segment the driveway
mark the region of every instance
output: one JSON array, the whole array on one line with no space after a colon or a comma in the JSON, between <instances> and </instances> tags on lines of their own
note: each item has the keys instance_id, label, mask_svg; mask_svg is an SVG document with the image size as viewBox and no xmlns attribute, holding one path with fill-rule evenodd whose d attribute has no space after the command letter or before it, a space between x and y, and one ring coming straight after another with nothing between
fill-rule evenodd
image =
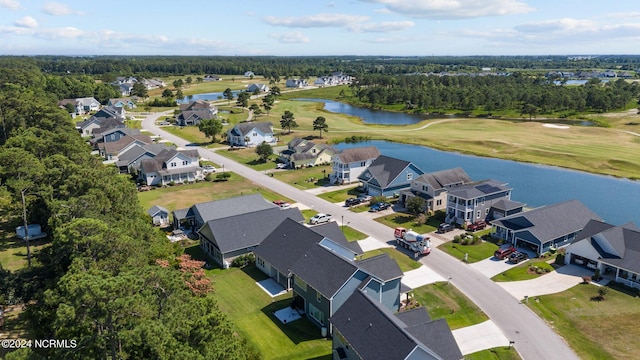
<instances>
[{"instance_id":1,"label":"driveway","mask_svg":"<svg viewBox=\"0 0 640 360\"><path fill-rule=\"evenodd\" d=\"M545 274L535 279L509 282L497 282L497 284L517 299L521 300L526 296L530 297L535 296L556 293L564 291L582 282L582 276L593 276L593 270L588 269L575 265L565 265L555 271Z\"/></svg>"},{"instance_id":2,"label":"driveway","mask_svg":"<svg viewBox=\"0 0 640 360\"><path fill-rule=\"evenodd\" d=\"M446 279L428 267L428 266L423 265L419 267L419 268L405 272L401 282L409 288L414 289L422 286L441 281L446 281Z\"/></svg>"},{"instance_id":3,"label":"driveway","mask_svg":"<svg viewBox=\"0 0 640 360\"><path fill-rule=\"evenodd\" d=\"M479 324L458 329L452 331L454 337L463 355L466 355L483 350L492 348L509 346L509 340L492 320L488 320Z\"/></svg>"},{"instance_id":4,"label":"driveway","mask_svg":"<svg viewBox=\"0 0 640 360\"><path fill-rule=\"evenodd\" d=\"M382 248L390 248L394 247L394 245L389 244L371 237L368 237L364 239L359 241L358 242L358 246L359 245L363 252L365 252Z\"/></svg>"}]
</instances>

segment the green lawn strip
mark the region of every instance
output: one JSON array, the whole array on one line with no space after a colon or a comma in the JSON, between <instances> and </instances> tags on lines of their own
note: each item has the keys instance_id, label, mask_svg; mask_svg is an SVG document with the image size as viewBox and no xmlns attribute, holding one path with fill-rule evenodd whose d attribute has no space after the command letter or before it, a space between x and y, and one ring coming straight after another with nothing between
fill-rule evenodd
<instances>
[{"instance_id":1,"label":"green lawn strip","mask_svg":"<svg viewBox=\"0 0 640 360\"><path fill-rule=\"evenodd\" d=\"M286 183L297 187L301 189L310 189L322 186L328 185L327 175L331 172L331 167L327 165L318 166L292 170L280 171L273 172L274 177Z\"/></svg>"},{"instance_id":2,"label":"green lawn strip","mask_svg":"<svg viewBox=\"0 0 640 360\"><path fill-rule=\"evenodd\" d=\"M348 241L351 242L355 241L362 240L368 237L369 236L349 226L341 226L343 233Z\"/></svg>"},{"instance_id":3,"label":"green lawn strip","mask_svg":"<svg viewBox=\"0 0 640 360\"><path fill-rule=\"evenodd\" d=\"M154 205L159 205L164 207L170 211L186 208L196 203L219 200L235 196L252 194L258 192L268 201L280 200L291 202L292 200L280 194L273 192L254 183L231 172L231 176L228 181L213 182L205 181L192 184L178 185L172 187L160 188L148 191L138 193L138 198L142 207L145 211Z\"/></svg>"},{"instance_id":4,"label":"green lawn strip","mask_svg":"<svg viewBox=\"0 0 640 360\"><path fill-rule=\"evenodd\" d=\"M26 267L28 262L27 259L27 250L25 242L16 238L12 238L5 241L0 247L0 264L3 269L14 271ZM30 249L33 262L37 261L35 255L41 250L47 246L49 246L49 240L44 239L30 241Z\"/></svg>"},{"instance_id":5,"label":"green lawn strip","mask_svg":"<svg viewBox=\"0 0 640 360\"><path fill-rule=\"evenodd\" d=\"M467 259L468 263L473 263L492 257L495 251L499 247L495 244L487 241L483 241L479 244L475 245L463 245L459 243L448 242L441 244L438 248L443 251L456 258L461 260L465 260L465 254L468 254Z\"/></svg>"},{"instance_id":6,"label":"green lawn strip","mask_svg":"<svg viewBox=\"0 0 640 360\"><path fill-rule=\"evenodd\" d=\"M301 210L301 212L305 220L305 223L308 223L311 217L319 213L317 211L310 209L304 209L306 210Z\"/></svg>"},{"instance_id":7,"label":"green lawn strip","mask_svg":"<svg viewBox=\"0 0 640 360\"><path fill-rule=\"evenodd\" d=\"M483 322L489 319L479 308L454 286L445 282L439 282L415 288L412 292L415 300L427 309L432 319L445 318L451 329L456 329L478 324Z\"/></svg>"},{"instance_id":8,"label":"green lawn strip","mask_svg":"<svg viewBox=\"0 0 640 360\"><path fill-rule=\"evenodd\" d=\"M275 311L289 306L291 299L291 292L273 299L257 286L256 282L268 277L257 269L253 264L242 270L235 268L219 271L212 276L214 291L220 307L235 325L237 330L255 346L265 359L303 359L314 358L328 355L331 351L331 342L321 337L320 329L314 326L306 317L284 325L271 313Z\"/></svg>"},{"instance_id":9,"label":"green lawn strip","mask_svg":"<svg viewBox=\"0 0 640 360\"><path fill-rule=\"evenodd\" d=\"M202 145L204 146L210 144L211 139L207 137L199 130L197 126L187 126L183 127L175 126L166 126L161 129L192 143L196 145ZM218 135L217 140L220 141L220 137Z\"/></svg>"},{"instance_id":10,"label":"green lawn strip","mask_svg":"<svg viewBox=\"0 0 640 360\"><path fill-rule=\"evenodd\" d=\"M546 262L544 258L543 260L537 259L532 259L534 260L527 261L517 265L506 271L500 274L494 276L491 280L498 282L516 281L527 280L533 279L545 274L547 272L537 273L535 270L531 271L529 266L534 266L538 268L549 270L546 272L554 271L554 267Z\"/></svg>"},{"instance_id":11,"label":"green lawn strip","mask_svg":"<svg viewBox=\"0 0 640 360\"><path fill-rule=\"evenodd\" d=\"M317 196L332 203L343 202L349 198L353 197L357 197L359 194L356 189L357 185L355 184L353 188L343 189L335 191L323 193Z\"/></svg>"},{"instance_id":12,"label":"green lawn strip","mask_svg":"<svg viewBox=\"0 0 640 360\"><path fill-rule=\"evenodd\" d=\"M254 148L245 148L245 149L222 151L218 151L217 153L230 159L240 163L248 166L255 170L259 171L272 170L276 168L276 163L275 161L276 155L272 155L268 161L264 162L259 160Z\"/></svg>"},{"instance_id":13,"label":"green lawn strip","mask_svg":"<svg viewBox=\"0 0 640 360\"><path fill-rule=\"evenodd\" d=\"M516 348L510 348L507 346L501 347L484 350L463 356L465 360L520 360L521 358L515 349Z\"/></svg>"},{"instance_id":14,"label":"green lawn strip","mask_svg":"<svg viewBox=\"0 0 640 360\"><path fill-rule=\"evenodd\" d=\"M142 121L140 120L125 120L125 125L129 128L136 129L140 129L141 127Z\"/></svg>"},{"instance_id":15,"label":"green lawn strip","mask_svg":"<svg viewBox=\"0 0 640 360\"><path fill-rule=\"evenodd\" d=\"M581 359L630 359L637 358L637 351L640 347L640 329L637 325L640 321L640 303L636 297L627 294L610 288L603 301L597 301L598 286L588 284L579 284L563 292L530 298L527 304L532 310L549 323L554 330L567 341Z\"/></svg>"},{"instance_id":16,"label":"green lawn strip","mask_svg":"<svg viewBox=\"0 0 640 360\"><path fill-rule=\"evenodd\" d=\"M397 262L401 270L404 272L416 269L422 265L420 263L414 260L406 254L403 253L393 248L382 248L368 251L363 254L359 259L365 259L369 258L385 253L387 254Z\"/></svg>"},{"instance_id":17,"label":"green lawn strip","mask_svg":"<svg viewBox=\"0 0 640 360\"><path fill-rule=\"evenodd\" d=\"M401 213L394 213L392 214L383 216L375 219L378 222L388 226L394 229L397 227L403 227L407 229L411 229L416 232L423 234L431 232L436 230L440 220L435 219L435 217L430 217L425 224L416 224L414 216L409 214Z\"/></svg>"}]
</instances>

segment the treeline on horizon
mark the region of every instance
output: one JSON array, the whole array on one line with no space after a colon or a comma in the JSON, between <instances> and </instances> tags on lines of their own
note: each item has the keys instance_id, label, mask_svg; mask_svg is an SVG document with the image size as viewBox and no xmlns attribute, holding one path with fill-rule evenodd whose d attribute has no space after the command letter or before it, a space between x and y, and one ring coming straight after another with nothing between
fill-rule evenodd
<instances>
[{"instance_id":1,"label":"treeline on horizon","mask_svg":"<svg viewBox=\"0 0 640 360\"><path fill-rule=\"evenodd\" d=\"M0 61L0 227L1 242L8 246L24 246L24 242L10 238L16 226L24 225L23 210L28 224L40 224L48 235L47 246L31 257L30 265L14 272L0 267L0 306L24 307L21 317L25 333L22 339L46 339L75 340L76 347L43 349L27 348L6 353L0 348L0 357L7 359L252 359L261 357L235 331L233 326L218 307L209 281L201 270L202 263L183 257L181 248L168 242L163 233L153 228L138 202L134 184L125 177L120 176L114 166L103 166L100 159L90 154L90 149L75 129L67 112L57 107L55 96L45 90L47 77L33 64Z\"/></svg>"}]
</instances>

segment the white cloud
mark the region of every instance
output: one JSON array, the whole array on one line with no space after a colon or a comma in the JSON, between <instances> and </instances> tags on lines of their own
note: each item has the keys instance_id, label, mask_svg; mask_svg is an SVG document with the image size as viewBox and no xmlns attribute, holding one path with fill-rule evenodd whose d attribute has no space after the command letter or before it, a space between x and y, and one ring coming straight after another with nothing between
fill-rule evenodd
<instances>
[{"instance_id":1,"label":"white cloud","mask_svg":"<svg viewBox=\"0 0 640 360\"><path fill-rule=\"evenodd\" d=\"M83 37L87 35L84 31L74 27L65 27L63 28L52 28L42 29L36 32L36 36L40 38L50 40L67 39L71 39Z\"/></svg>"},{"instance_id":2,"label":"white cloud","mask_svg":"<svg viewBox=\"0 0 640 360\"><path fill-rule=\"evenodd\" d=\"M268 35L272 38L277 40L278 42L288 44L292 44L307 43L311 40L300 32L290 32L288 33L275 33Z\"/></svg>"},{"instance_id":3,"label":"white cloud","mask_svg":"<svg viewBox=\"0 0 640 360\"><path fill-rule=\"evenodd\" d=\"M534 9L522 1L518 0L361 0L359 1L384 5L389 11L417 18L446 19L454 19L521 14L532 12Z\"/></svg>"},{"instance_id":4,"label":"white cloud","mask_svg":"<svg viewBox=\"0 0 640 360\"><path fill-rule=\"evenodd\" d=\"M74 15L83 15L84 13L80 11L74 10L68 5L60 3L54 2L48 2L43 5L42 10L44 13L55 16Z\"/></svg>"},{"instance_id":5,"label":"white cloud","mask_svg":"<svg viewBox=\"0 0 640 360\"><path fill-rule=\"evenodd\" d=\"M265 22L271 25L295 28L311 28L334 27L346 27L352 24L369 20L369 17L365 16L340 14L318 14L314 15L293 17L282 17L268 16L264 18Z\"/></svg>"},{"instance_id":6,"label":"white cloud","mask_svg":"<svg viewBox=\"0 0 640 360\"><path fill-rule=\"evenodd\" d=\"M349 26L349 30L356 32L388 32L399 31L416 26L412 21L397 21L395 22L367 23L356 24Z\"/></svg>"},{"instance_id":7,"label":"white cloud","mask_svg":"<svg viewBox=\"0 0 640 360\"><path fill-rule=\"evenodd\" d=\"M389 9L385 8L378 8L380 9L375 9L374 12L376 13L385 14L389 14L392 12Z\"/></svg>"},{"instance_id":8,"label":"white cloud","mask_svg":"<svg viewBox=\"0 0 640 360\"><path fill-rule=\"evenodd\" d=\"M0 0L0 7L8 8L9 9L14 10L21 9L21 7L20 3L16 0Z\"/></svg>"},{"instance_id":9,"label":"white cloud","mask_svg":"<svg viewBox=\"0 0 640 360\"><path fill-rule=\"evenodd\" d=\"M562 19L555 19L543 21L526 23L515 27L515 30L524 33L546 33L553 32L576 31L586 31L594 29L597 25L595 23L589 20L581 20L569 18L564 18Z\"/></svg>"},{"instance_id":10,"label":"white cloud","mask_svg":"<svg viewBox=\"0 0 640 360\"><path fill-rule=\"evenodd\" d=\"M30 16L26 16L22 18L15 21L14 24L16 27L31 28L36 28L38 25L37 21L32 17Z\"/></svg>"}]
</instances>

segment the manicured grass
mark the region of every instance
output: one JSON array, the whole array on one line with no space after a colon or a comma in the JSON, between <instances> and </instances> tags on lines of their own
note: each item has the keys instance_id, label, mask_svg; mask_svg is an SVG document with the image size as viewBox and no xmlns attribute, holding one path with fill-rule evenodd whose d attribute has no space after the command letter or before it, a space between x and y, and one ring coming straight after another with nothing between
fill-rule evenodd
<instances>
[{"instance_id":1,"label":"manicured grass","mask_svg":"<svg viewBox=\"0 0 640 360\"><path fill-rule=\"evenodd\" d=\"M341 226L341 228L347 240L350 242L361 240L362 240L368 237L369 236L351 227L347 226Z\"/></svg>"},{"instance_id":2,"label":"manicured grass","mask_svg":"<svg viewBox=\"0 0 640 360\"><path fill-rule=\"evenodd\" d=\"M542 269L546 269L550 272L555 270L553 266L545 262L549 259L532 259L532 260L521 263L504 272L493 277L492 280L498 282L515 281L528 280L536 278L547 273L544 272L540 274L535 271L529 271L530 265L532 265Z\"/></svg>"},{"instance_id":3,"label":"manicured grass","mask_svg":"<svg viewBox=\"0 0 640 360\"><path fill-rule=\"evenodd\" d=\"M311 217L312 217L319 213L318 212L314 210L310 209L304 209L306 210L301 210L301 212L305 220L305 223L308 223Z\"/></svg>"},{"instance_id":4,"label":"manicured grass","mask_svg":"<svg viewBox=\"0 0 640 360\"><path fill-rule=\"evenodd\" d=\"M474 353L463 356L465 360L517 360L521 359L521 358L515 349L507 346L502 347L484 350Z\"/></svg>"},{"instance_id":5,"label":"manicured grass","mask_svg":"<svg viewBox=\"0 0 640 360\"><path fill-rule=\"evenodd\" d=\"M27 266L27 249L24 241L16 238L10 238L0 245L0 263L3 269L14 271ZM30 241L30 249L32 257L32 263L36 262L35 256L40 250L49 245L48 239L41 239L40 240Z\"/></svg>"},{"instance_id":6,"label":"manicured grass","mask_svg":"<svg viewBox=\"0 0 640 360\"><path fill-rule=\"evenodd\" d=\"M465 260L465 254L468 254L467 261L468 263L472 263L492 257L495 251L499 247L495 244L487 241L483 241L479 244L475 245L463 245L459 243L447 242L437 247L452 256L461 260Z\"/></svg>"},{"instance_id":7,"label":"manicured grass","mask_svg":"<svg viewBox=\"0 0 640 360\"><path fill-rule=\"evenodd\" d=\"M272 170L276 168L276 164L275 160L277 157L277 155L272 155L268 161L264 162L259 160L254 148L244 148L239 150L227 151L218 151L217 154L224 156L242 164L246 165L258 171ZM276 171L273 175L277 175Z\"/></svg>"},{"instance_id":8,"label":"manicured grass","mask_svg":"<svg viewBox=\"0 0 640 360\"><path fill-rule=\"evenodd\" d=\"M445 318L451 329L456 329L481 323L489 319L479 308L454 286L445 282L439 282L427 285L412 290L415 299L421 305L426 307L432 319Z\"/></svg>"},{"instance_id":9,"label":"manicured grass","mask_svg":"<svg viewBox=\"0 0 640 360\"><path fill-rule=\"evenodd\" d=\"M416 232L423 234L431 232L436 230L440 222L436 217L430 217L427 219L427 223L419 225L416 224L413 215L402 213L394 213L392 214L383 216L375 219L378 222L388 226L394 229L397 227L403 227L407 229L411 229Z\"/></svg>"},{"instance_id":10,"label":"manicured grass","mask_svg":"<svg viewBox=\"0 0 640 360\"><path fill-rule=\"evenodd\" d=\"M540 296L529 300L527 305L535 312L549 323L555 331L567 341L581 359L633 359L637 358L640 345L640 327L637 326L640 321L640 303L637 298L610 288L604 301L597 301L597 285L579 284L562 293Z\"/></svg>"},{"instance_id":11,"label":"manicured grass","mask_svg":"<svg viewBox=\"0 0 640 360\"><path fill-rule=\"evenodd\" d=\"M258 192L268 201L281 200L291 202L292 200L279 194L266 189L235 174L231 173L232 174L228 181L214 182L200 182L196 183L156 189L138 193L138 198L142 207L145 211L154 205L159 205L164 207L170 211L189 207L196 203L218 200L241 195L246 195Z\"/></svg>"},{"instance_id":12,"label":"manicured grass","mask_svg":"<svg viewBox=\"0 0 640 360\"><path fill-rule=\"evenodd\" d=\"M139 129L141 128L142 121L140 120L125 120L125 124L128 128Z\"/></svg>"},{"instance_id":13,"label":"manicured grass","mask_svg":"<svg viewBox=\"0 0 640 360\"><path fill-rule=\"evenodd\" d=\"M186 140L195 145L200 145L205 146L211 144L211 139L206 137L198 128L197 126L186 126L182 127L176 126L166 126L161 129ZM217 140L220 141L220 137L218 135Z\"/></svg>"},{"instance_id":14,"label":"manicured grass","mask_svg":"<svg viewBox=\"0 0 640 360\"><path fill-rule=\"evenodd\" d=\"M407 255L393 248L382 248L365 252L361 257L361 259L369 258L385 253L387 254L397 262L401 270L404 272L412 270L419 268L422 265Z\"/></svg>"},{"instance_id":15,"label":"manicured grass","mask_svg":"<svg viewBox=\"0 0 640 360\"><path fill-rule=\"evenodd\" d=\"M223 312L229 316L239 333L248 339L249 343L256 347L265 359L291 359L330 358L331 348L331 341L321 337L320 329L312 324L308 319L303 318L284 325L274 316L273 312L289 306L291 299L291 292L273 299L254 283L268 277L257 269L254 264L243 269L232 268L227 270L220 270L211 276L218 303Z\"/></svg>"},{"instance_id":16,"label":"manicured grass","mask_svg":"<svg viewBox=\"0 0 640 360\"><path fill-rule=\"evenodd\" d=\"M354 197L358 197L356 196L360 194L356 190L357 184L353 184L355 185L351 188L345 189L324 193L317 196L321 198L330 202L336 203L339 202L343 202L349 198Z\"/></svg>"}]
</instances>

